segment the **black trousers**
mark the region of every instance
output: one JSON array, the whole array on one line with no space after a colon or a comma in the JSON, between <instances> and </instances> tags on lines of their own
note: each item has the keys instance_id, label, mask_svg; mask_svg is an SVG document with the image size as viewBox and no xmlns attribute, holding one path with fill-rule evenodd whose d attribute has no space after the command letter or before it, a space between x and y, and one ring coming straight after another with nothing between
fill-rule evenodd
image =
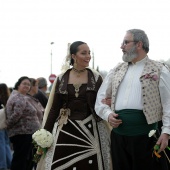
<instances>
[{"instance_id":1,"label":"black trousers","mask_svg":"<svg viewBox=\"0 0 170 170\"><path fill-rule=\"evenodd\" d=\"M12 162L11 166L11 170L28 170L30 167L32 160L32 146L33 148L32 139L32 135L30 134L27 134L23 135L17 135L10 138L10 140L13 145L13 150L14 150Z\"/></svg>"},{"instance_id":2,"label":"black trousers","mask_svg":"<svg viewBox=\"0 0 170 170\"><path fill-rule=\"evenodd\" d=\"M112 152L113 170L168 170L167 161L165 156L164 153L161 153L161 158L158 159L155 155L152 154L154 145L155 145L156 141L157 140L153 137L148 138L148 135L136 136L130 137L132 136L122 136L117 134L112 131L111 134L111 146Z\"/></svg>"}]
</instances>

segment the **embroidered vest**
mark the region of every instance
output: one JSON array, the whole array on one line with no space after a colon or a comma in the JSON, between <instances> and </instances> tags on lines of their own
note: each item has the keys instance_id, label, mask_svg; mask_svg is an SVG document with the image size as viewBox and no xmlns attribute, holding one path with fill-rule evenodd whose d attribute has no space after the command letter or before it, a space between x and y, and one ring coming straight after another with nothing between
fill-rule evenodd
<instances>
[{"instance_id":1,"label":"embroidered vest","mask_svg":"<svg viewBox=\"0 0 170 170\"><path fill-rule=\"evenodd\" d=\"M143 100L143 111L144 113L148 124L151 124L161 120L162 118L162 108L159 90L159 88L160 72L163 66L163 64L159 62L153 60L147 59L146 63L143 70L141 77L139 78L141 83ZM112 101L113 101L111 105L112 110L115 111L115 99L117 92L118 88L126 73L128 69L128 64L129 63L125 62L120 64L115 68L115 70L112 81Z\"/></svg>"}]
</instances>

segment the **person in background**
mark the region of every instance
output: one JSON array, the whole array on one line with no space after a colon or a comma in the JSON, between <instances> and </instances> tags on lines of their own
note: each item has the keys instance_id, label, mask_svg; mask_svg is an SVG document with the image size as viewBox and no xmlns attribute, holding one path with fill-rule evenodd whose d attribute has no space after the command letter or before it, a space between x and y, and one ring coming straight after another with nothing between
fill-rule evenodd
<instances>
[{"instance_id":1,"label":"person in background","mask_svg":"<svg viewBox=\"0 0 170 170\"><path fill-rule=\"evenodd\" d=\"M33 78L29 78L31 82L31 87L28 93L27 98L28 100L37 111L37 115L41 123L42 121L43 116L44 112L44 109L40 102L39 103L38 99L35 98L34 95L37 94L38 90L38 80L37 80ZM30 163L27 168L27 170L32 170L33 168L36 169L36 165L33 161L33 156L35 153L36 152L34 148L34 146L32 143L32 148L30 150L30 155L29 160L28 162Z\"/></svg>"},{"instance_id":2,"label":"person in background","mask_svg":"<svg viewBox=\"0 0 170 170\"><path fill-rule=\"evenodd\" d=\"M127 31L121 46L123 54L123 63L121 63L109 72L99 90L97 96L95 107L96 113L103 119L109 122L113 128L111 134L111 143L112 153L113 169L118 170L163 170L167 169L166 158L164 152L163 152L167 146L170 133L170 69L162 63L149 59L147 54L149 51L149 41L145 31L138 29L132 29ZM162 131L156 139L154 136L150 137L148 135L151 130L158 130L158 123L161 119L163 124L161 128ZM161 155L159 159L153 154L155 143L159 146L157 153ZM101 101L105 98L111 98L111 107Z\"/></svg>"},{"instance_id":3,"label":"person in background","mask_svg":"<svg viewBox=\"0 0 170 170\"><path fill-rule=\"evenodd\" d=\"M1 131L0 129L0 170L5 170L10 169L11 166L12 156L10 145L10 143L8 135L6 129L2 129ZM1 83L0 86L0 109L6 106L6 104L10 94L10 92L6 84L5 83Z\"/></svg>"},{"instance_id":4,"label":"person in background","mask_svg":"<svg viewBox=\"0 0 170 170\"><path fill-rule=\"evenodd\" d=\"M40 77L37 79L38 83L38 89L39 89L37 93L33 95L35 96L34 97L38 99L44 108L46 107L48 100L48 98L46 94L47 88L47 80L45 78L41 77Z\"/></svg>"},{"instance_id":5,"label":"person in background","mask_svg":"<svg viewBox=\"0 0 170 170\"><path fill-rule=\"evenodd\" d=\"M36 80L38 80L38 87L46 96L47 86L47 81L44 77L40 77Z\"/></svg>"},{"instance_id":6,"label":"person in background","mask_svg":"<svg viewBox=\"0 0 170 170\"><path fill-rule=\"evenodd\" d=\"M30 161L30 151L32 148L32 134L36 131L41 128L42 124L42 119L43 115L41 109L39 112L37 109L34 105L34 102L28 93L30 90L31 85L31 81L28 77L24 76L19 78L14 87L14 89L11 94L8 100L6 105L7 121L7 129L10 139L10 140L13 145L13 152L14 150L13 157L11 166L11 170L27 170L28 167L29 169Z\"/></svg>"},{"instance_id":7,"label":"person in background","mask_svg":"<svg viewBox=\"0 0 170 170\"><path fill-rule=\"evenodd\" d=\"M48 151L45 158L38 165L37 170L43 170L47 165L50 170L58 169L87 170L91 169L96 170L111 170L110 144L109 141L110 135L109 130L107 126L103 120L97 116L94 110L94 106L97 92L102 82L102 78L98 72L87 68L91 59L90 50L88 46L85 42L78 41L71 43L69 56L70 63L73 67L57 77L53 85L48 104L44 116L43 120L44 128L53 134L54 138L54 142Z\"/></svg>"}]
</instances>

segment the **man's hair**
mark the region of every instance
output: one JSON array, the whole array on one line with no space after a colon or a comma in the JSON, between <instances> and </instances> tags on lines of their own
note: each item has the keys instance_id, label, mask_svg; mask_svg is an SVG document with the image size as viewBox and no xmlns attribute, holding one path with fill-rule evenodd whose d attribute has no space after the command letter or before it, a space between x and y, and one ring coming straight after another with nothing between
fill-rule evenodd
<instances>
[{"instance_id":1,"label":"man's hair","mask_svg":"<svg viewBox=\"0 0 170 170\"><path fill-rule=\"evenodd\" d=\"M38 80L38 88L40 89L46 86L47 86L47 81L44 77L40 77L36 80Z\"/></svg>"},{"instance_id":2,"label":"man's hair","mask_svg":"<svg viewBox=\"0 0 170 170\"><path fill-rule=\"evenodd\" d=\"M145 52L148 53L149 51L149 40L146 33L142 30L138 29L131 29L127 31L127 33L131 33L133 36L133 40L137 42L141 41L143 44L143 46L142 46Z\"/></svg>"}]
</instances>

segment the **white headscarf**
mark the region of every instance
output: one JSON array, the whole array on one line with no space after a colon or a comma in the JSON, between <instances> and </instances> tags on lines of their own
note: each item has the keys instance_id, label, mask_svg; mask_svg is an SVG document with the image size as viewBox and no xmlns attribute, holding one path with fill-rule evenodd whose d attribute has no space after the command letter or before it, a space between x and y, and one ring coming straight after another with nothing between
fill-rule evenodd
<instances>
[{"instance_id":1,"label":"white headscarf","mask_svg":"<svg viewBox=\"0 0 170 170\"><path fill-rule=\"evenodd\" d=\"M56 87L57 82L57 78L56 78L53 84L49 97L47 105L45 109L44 116L43 117L42 128L43 128L45 124L50 111L53 101Z\"/></svg>"},{"instance_id":2,"label":"white headscarf","mask_svg":"<svg viewBox=\"0 0 170 170\"><path fill-rule=\"evenodd\" d=\"M62 73L69 69L70 67L71 56L70 51L70 47L71 43L68 43L67 52L67 56L66 54L65 60L62 66L61 71Z\"/></svg>"}]
</instances>

